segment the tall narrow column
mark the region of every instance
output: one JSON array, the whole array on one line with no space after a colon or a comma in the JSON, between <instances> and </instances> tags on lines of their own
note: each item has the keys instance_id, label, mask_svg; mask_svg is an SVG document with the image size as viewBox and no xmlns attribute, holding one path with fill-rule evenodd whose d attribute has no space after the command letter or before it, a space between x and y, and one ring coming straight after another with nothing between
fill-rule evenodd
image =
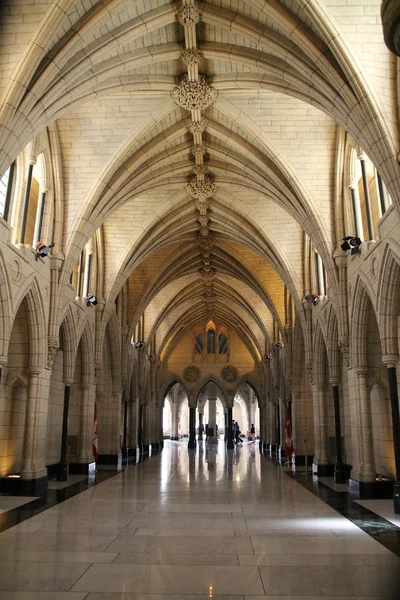
<instances>
[{"instance_id":1,"label":"tall narrow column","mask_svg":"<svg viewBox=\"0 0 400 600\"><path fill-rule=\"evenodd\" d=\"M353 217L355 229L355 235L362 239L363 239L364 235L363 229L361 212L359 195L358 194L358 189L353 184L350 188L352 203L353 213Z\"/></svg>"},{"instance_id":2,"label":"tall narrow column","mask_svg":"<svg viewBox=\"0 0 400 600\"><path fill-rule=\"evenodd\" d=\"M25 243L25 239L27 220L28 215L30 194L32 178L34 163L35 165L35 161L31 161L28 167L27 177L24 196L23 205L22 215L21 228L20 243L23 244Z\"/></svg>"},{"instance_id":3,"label":"tall narrow column","mask_svg":"<svg viewBox=\"0 0 400 600\"><path fill-rule=\"evenodd\" d=\"M85 383L81 385L82 395L80 418L80 422L78 448L78 465L74 465L74 471L78 471L85 474L88 470L88 465L93 462L91 443L92 436L93 416L93 403L90 397L91 386Z\"/></svg>"},{"instance_id":4,"label":"tall narrow column","mask_svg":"<svg viewBox=\"0 0 400 600\"><path fill-rule=\"evenodd\" d=\"M332 466L329 466L329 459L327 443L328 443L327 428L327 416L325 392L325 383L321 383L314 386L314 406L316 410L314 411L316 447L315 462L317 466L317 472L319 476L325 476L332 475Z\"/></svg>"},{"instance_id":5,"label":"tall narrow column","mask_svg":"<svg viewBox=\"0 0 400 600\"><path fill-rule=\"evenodd\" d=\"M208 426L213 429L213 436L211 441L215 443L217 442L216 429L216 410L217 394L217 390L215 384L209 384L207 388L208 406L208 412L209 416L208 421Z\"/></svg>"},{"instance_id":6,"label":"tall narrow column","mask_svg":"<svg viewBox=\"0 0 400 600\"><path fill-rule=\"evenodd\" d=\"M26 412L23 449L21 471L21 492L25 495L35 495L41 493L47 488L47 473L44 465L38 459L39 434L40 418L40 405L39 398L41 369L29 368L29 383Z\"/></svg>"},{"instance_id":7,"label":"tall narrow column","mask_svg":"<svg viewBox=\"0 0 400 600\"><path fill-rule=\"evenodd\" d=\"M204 423L204 414L201 412L199 412L199 430L198 439L199 441L203 441Z\"/></svg>"},{"instance_id":8,"label":"tall narrow column","mask_svg":"<svg viewBox=\"0 0 400 600\"><path fill-rule=\"evenodd\" d=\"M267 444L267 441L264 436L265 434L264 415L264 407L260 406L259 409L259 422L258 426L259 434L259 449L261 452L264 448L264 444Z\"/></svg>"},{"instance_id":9,"label":"tall narrow column","mask_svg":"<svg viewBox=\"0 0 400 600\"><path fill-rule=\"evenodd\" d=\"M70 395L72 380L64 379L64 394L63 415L61 439L61 444L60 459L58 473L57 477L58 481L68 481L68 429L69 409Z\"/></svg>"},{"instance_id":10,"label":"tall narrow column","mask_svg":"<svg viewBox=\"0 0 400 600\"><path fill-rule=\"evenodd\" d=\"M178 406L176 402L172 400L171 405L171 440L176 441L180 440L179 439L178 430Z\"/></svg>"},{"instance_id":11,"label":"tall narrow column","mask_svg":"<svg viewBox=\"0 0 400 600\"><path fill-rule=\"evenodd\" d=\"M149 407L148 403L142 405L142 446L141 444L143 455L148 455L150 446L149 435L149 417L150 419L149 411Z\"/></svg>"},{"instance_id":12,"label":"tall narrow column","mask_svg":"<svg viewBox=\"0 0 400 600\"><path fill-rule=\"evenodd\" d=\"M137 447L137 441L138 417L137 413L138 411L137 400L131 397L129 405L129 439L128 444L129 448L128 451L128 455L136 459Z\"/></svg>"},{"instance_id":13,"label":"tall narrow column","mask_svg":"<svg viewBox=\"0 0 400 600\"><path fill-rule=\"evenodd\" d=\"M395 463L396 480L394 484L393 501L394 499L394 509L396 514L400 514L400 423L399 404L398 387L396 367L398 360L398 356L389 357L382 357L387 366L388 371L389 391L391 408L393 435L393 440Z\"/></svg>"},{"instance_id":14,"label":"tall narrow column","mask_svg":"<svg viewBox=\"0 0 400 600\"><path fill-rule=\"evenodd\" d=\"M232 449L234 448L233 439L233 431L232 418L232 414L233 410L232 407L228 407L227 412L228 417L227 418L227 449Z\"/></svg>"},{"instance_id":15,"label":"tall narrow column","mask_svg":"<svg viewBox=\"0 0 400 600\"><path fill-rule=\"evenodd\" d=\"M189 409L189 434L188 449L195 449L196 447L195 430L195 411L196 411L195 407L190 406Z\"/></svg>"},{"instance_id":16,"label":"tall narrow column","mask_svg":"<svg viewBox=\"0 0 400 600\"><path fill-rule=\"evenodd\" d=\"M371 410L367 382L367 370L364 366L355 369L356 380L355 385L355 403L357 423L358 427L355 433L358 451L358 464L354 470L354 474L360 483L360 493L363 498L370 494L371 483L375 484L376 475L373 446Z\"/></svg>"},{"instance_id":17,"label":"tall narrow column","mask_svg":"<svg viewBox=\"0 0 400 600\"><path fill-rule=\"evenodd\" d=\"M144 452L142 447L143 441L143 405L139 400L138 411L138 415L137 438L137 442L139 450L140 453Z\"/></svg>"},{"instance_id":18,"label":"tall narrow column","mask_svg":"<svg viewBox=\"0 0 400 600\"><path fill-rule=\"evenodd\" d=\"M339 379L331 379L334 405L335 427L336 461L334 475L334 479L336 483L346 483L348 479L348 473L343 463L341 428L340 403L339 386Z\"/></svg>"},{"instance_id":19,"label":"tall narrow column","mask_svg":"<svg viewBox=\"0 0 400 600\"><path fill-rule=\"evenodd\" d=\"M128 450L127 444L128 422L128 399L124 393L123 404L123 427L122 446L121 450L124 456L125 454L126 457Z\"/></svg>"}]
</instances>

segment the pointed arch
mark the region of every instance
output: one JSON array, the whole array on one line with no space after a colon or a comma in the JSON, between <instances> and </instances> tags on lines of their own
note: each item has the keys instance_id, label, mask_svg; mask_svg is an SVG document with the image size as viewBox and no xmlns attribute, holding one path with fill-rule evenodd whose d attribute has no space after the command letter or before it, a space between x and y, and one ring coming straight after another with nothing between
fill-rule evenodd
<instances>
[{"instance_id":1,"label":"pointed arch","mask_svg":"<svg viewBox=\"0 0 400 600\"><path fill-rule=\"evenodd\" d=\"M398 318L400 310L400 244L391 242L386 245L381 265L378 280L378 284L379 294L377 300L377 304L378 322L380 326L382 350L382 355L398 356L399 352L398 325Z\"/></svg>"}]
</instances>

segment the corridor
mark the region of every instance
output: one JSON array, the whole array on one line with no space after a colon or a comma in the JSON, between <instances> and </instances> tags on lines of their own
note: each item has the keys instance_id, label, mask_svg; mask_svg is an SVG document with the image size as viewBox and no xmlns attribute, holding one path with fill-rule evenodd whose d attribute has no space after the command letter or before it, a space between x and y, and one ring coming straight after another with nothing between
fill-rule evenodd
<instances>
[{"instance_id":1,"label":"corridor","mask_svg":"<svg viewBox=\"0 0 400 600\"><path fill-rule=\"evenodd\" d=\"M212 599L279 600L316 599L367 600L400 597L395 578L400 566L400 558L318 497L318 483L314 493L304 487L312 485L312 475L296 474L298 482L258 452L258 445L247 444L227 454L222 441L210 451L201 443L195 452L189 453L185 444L167 442L163 452L108 478L24 521L29 512L29 503L20 509L21 523L0 533L0 600L169 600ZM396 538L400 529L385 521ZM3 513L1 523L5 529L8 513Z\"/></svg>"}]
</instances>

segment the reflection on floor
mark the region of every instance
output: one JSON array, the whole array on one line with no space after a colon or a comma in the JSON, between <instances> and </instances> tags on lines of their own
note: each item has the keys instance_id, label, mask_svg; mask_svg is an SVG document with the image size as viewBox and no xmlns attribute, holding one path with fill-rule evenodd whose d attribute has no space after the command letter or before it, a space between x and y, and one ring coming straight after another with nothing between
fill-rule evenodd
<instances>
[{"instance_id":1,"label":"reflection on floor","mask_svg":"<svg viewBox=\"0 0 400 600\"><path fill-rule=\"evenodd\" d=\"M263 458L255 446L247 444L228 453L221 442L215 449L207 450L200 444L195 452L188 452L186 444L167 445L163 452L67 499L3 532L0 537L0 600L263 600L318 600L358 600L399 599L400 593L396 578L400 570L400 559L377 541L275 465ZM337 493L321 485L331 494Z\"/></svg>"},{"instance_id":2,"label":"reflection on floor","mask_svg":"<svg viewBox=\"0 0 400 600\"><path fill-rule=\"evenodd\" d=\"M69 475L68 477L68 481L58 481L54 479L50 480L48 484L48 488L53 490L62 489L63 489L72 485L78 482L84 481L89 477L86 475Z\"/></svg>"}]
</instances>

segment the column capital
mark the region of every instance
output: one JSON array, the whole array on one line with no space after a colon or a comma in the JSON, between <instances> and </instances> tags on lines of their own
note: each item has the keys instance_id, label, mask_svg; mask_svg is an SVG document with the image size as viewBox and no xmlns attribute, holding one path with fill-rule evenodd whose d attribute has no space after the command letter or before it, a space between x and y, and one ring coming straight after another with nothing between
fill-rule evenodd
<instances>
[{"instance_id":1,"label":"column capital","mask_svg":"<svg viewBox=\"0 0 400 600\"><path fill-rule=\"evenodd\" d=\"M354 367L355 372L358 377L366 377L368 373L368 368L365 366L361 366L357 367Z\"/></svg>"},{"instance_id":2,"label":"column capital","mask_svg":"<svg viewBox=\"0 0 400 600\"><path fill-rule=\"evenodd\" d=\"M81 389L82 391L86 391L90 390L90 384L85 382L81 384Z\"/></svg>"},{"instance_id":3,"label":"column capital","mask_svg":"<svg viewBox=\"0 0 400 600\"><path fill-rule=\"evenodd\" d=\"M28 372L31 377L38 377L41 373L42 369L40 367L32 366L33 367L29 367Z\"/></svg>"},{"instance_id":4,"label":"column capital","mask_svg":"<svg viewBox=\"0 0 400 600\"><path fill-rule=\"evenodd\" d=\"M340 384L340 378L338 377L331 377L329 380L332 386L339 386Z\"/></svg>"},{"instance_id":5,"label":"column capital","mask_svg":"<svg viewBox=\"0 0 400 600\"><path fill-rule=\"evenodd\" d=\"M393 355L386 355L382 356L382 362L389 368L394 367L394 369L397 365L399 361L399 356L395 354Z\"/></svg>"},{"instance_id":6,"label":"column capital","mask_svg":"<svg viewBox=\"0 0 400 600\"><path fill-rule=\"evenodd\" d=\"M64 385L67 386L71 386L73 382L73 378L69 377L63 377L63 381L62 379Z\"/></svg>"}]
</instances>

